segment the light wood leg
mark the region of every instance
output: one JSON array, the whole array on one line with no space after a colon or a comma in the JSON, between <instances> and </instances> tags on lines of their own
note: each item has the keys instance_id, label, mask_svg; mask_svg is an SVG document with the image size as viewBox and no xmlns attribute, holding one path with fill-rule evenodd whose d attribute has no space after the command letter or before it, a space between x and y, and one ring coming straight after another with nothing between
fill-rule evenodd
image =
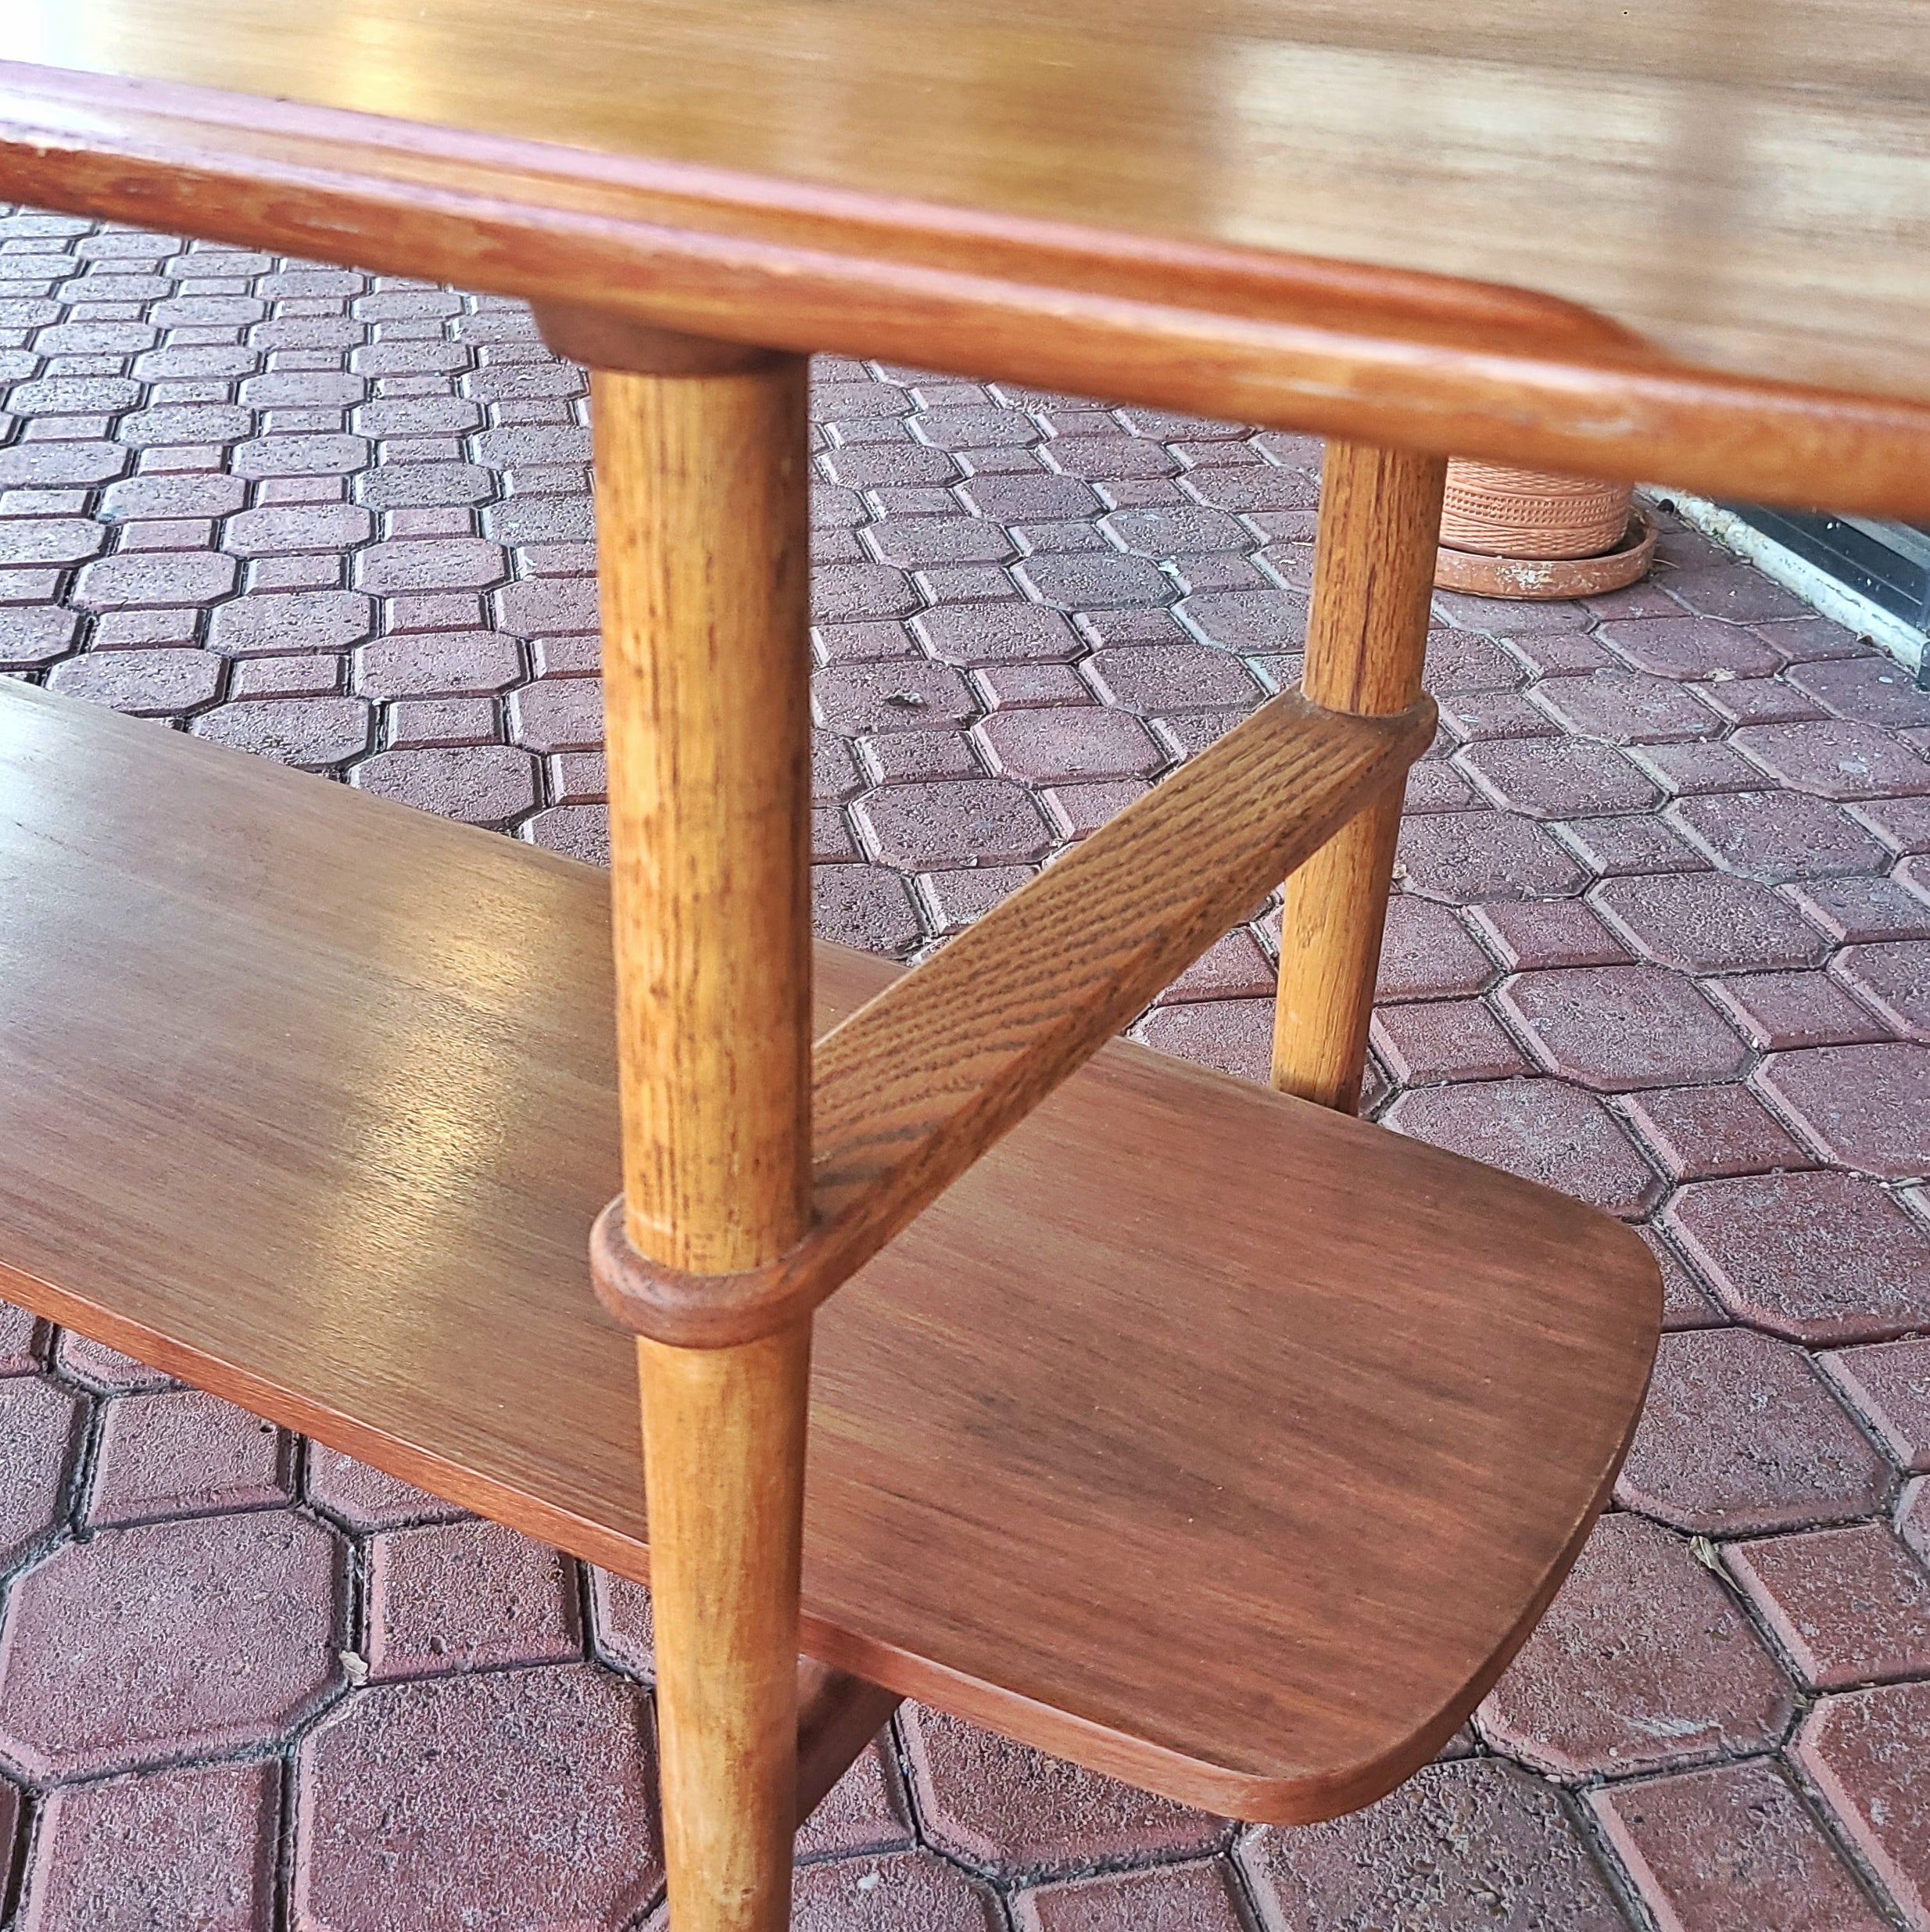
<instances>
[{"instance_id":1,"label":"light wood leg","mask_svg":"<svg viewBox=\"0 0 1930 1932\"><path fill-rule=\"evenodd\" d=\"M1403 710L1420 697L1446 461L1335 442L1327 449L1304 682L1307 697L1332 709L1377 715ZM1359 1101L1402 799L1399 788L1353 820L1287 881L1272 1072L1275 1088L1351 1113Z\"/></svg>"},{"instance_id":2,"label":"light wood leg","mask_svg":"<svg viewBox=\"0 0 1930 1932\"><path fill-rule=\"evenodd\" d=\"M709 373L597 374L593 380L627 1232L640 1253L693 1273L731 1273L777 1259L802 1235L809 1215L810 955L805 365L801 360L719 352ZM778 1932L787 1925L797 1793L798 1599L810 1345L809 1321L750 1343L709 1351L638 1341L654 1597L661 1782L674 1932Z\"/></svg>"}]
</instances>

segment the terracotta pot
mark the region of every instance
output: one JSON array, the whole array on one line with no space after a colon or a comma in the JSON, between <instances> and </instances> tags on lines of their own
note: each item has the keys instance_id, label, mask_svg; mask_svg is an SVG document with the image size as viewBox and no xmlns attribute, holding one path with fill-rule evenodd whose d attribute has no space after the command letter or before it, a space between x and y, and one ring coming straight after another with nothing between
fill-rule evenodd
<instances>
[{"instance_id":1,"label":"terracotta pot","mask_svg":"<svg viewBox=\"0 0 1930 1932\"><path fill-rule=\"evenodd\" d=\"M1531 559L1499 557L1442 546L1438 551L1434 581L1438 587L1467 594L1509 600L1567 600L1602 595L1635 582L1649 572L1657 539L1654 525L1639 509L1631 514L1623 541L1610 551L1588 558Z\"/></svg>"},{"instance_id":2,"label":"terracotta pot","mask_svg":"<svg viewBox=\"0 0 1930 1932\"><path fill-rule=\"evenodd\" d=\"M1630 522L1632 486L1455 458L1448 465L1441 534L1441 545L1456 550L1516 559L1552 560L1595 557L1621 544Z\"/></svg>"}]
</instances>

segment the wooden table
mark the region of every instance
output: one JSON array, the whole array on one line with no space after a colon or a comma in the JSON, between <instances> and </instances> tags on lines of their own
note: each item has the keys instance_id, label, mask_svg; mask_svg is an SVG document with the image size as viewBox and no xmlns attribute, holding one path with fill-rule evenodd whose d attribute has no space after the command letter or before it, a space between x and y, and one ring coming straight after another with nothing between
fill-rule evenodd
<instances>
[{"instance_id":1,"label":"wooden table","mask_svg":"<svg viewBox=\"0 0 1930 1932\"><path fill-rule=\"evenodd\" d=\"M512 7L499 0L17 0L0 70L0 188L29 202L529 297L553 346L595 369L620 1077L607 1065L601 884L575 869L21 694L4 721L11 875L44 934L9 967L50 1017L1 1059L0 1271L10 1294L392 1468L640 1575L644 1549L611 1338L639 1333L672 1909L680 1931L782 1926L800 1782L798 1636L835 1672L807 1679L804 1759L833 1773L899 1692L915 1693L1157 1788L1259 1817L1312 1818L1366 1801L1425 1758L1505 1664L1586 1536L1631 1428L1656 1336L1655 1269L1632 1236L1570 1203L1352 1122L1404 771L1431 728L1420 682L1444 462L1449 452L1880 514L1930 513L1930 125L1918 20L1896 5L1220 4L942 7L903 0ZM891 981L822 953L818 990L841 1022L813 1048L806 826L804 353L822 349L1323 433L1330 438L1303 693L1280 698L919 971ZM1101 1043L1148 995L1289 872L1273 1096ZM146 1013L98 1016L192 955L227 993L206 1090L161 1077ZM596 1223L596 1316L564 1278L615 1161L620 1094L622 1196ZM238 823L314 883L299 902L237 870ZM509 1134L428 1133L423 1109L527 1127L541 1170L505 1167ZM194 1158L220 1147L248 1177L249 1215L224 1214ZM1005 1560L1047 1580L1026 1616L978 1599ZM1149 1336L1176 1370L1146 1375L1130 1428L1105 1420ZM359 1201L389 1238L315 1244L342 1199ZM454 1088L409 1059L439 1027L465 1044ZM516 997L518 945L543 951L556 1005ZM1213 1378L1244 1391L1246 1464ZM278 1012L249 993L264 971L293 988ZM353 1052L368 1012L392 1053Z\"/></svg>"}]
</instances>

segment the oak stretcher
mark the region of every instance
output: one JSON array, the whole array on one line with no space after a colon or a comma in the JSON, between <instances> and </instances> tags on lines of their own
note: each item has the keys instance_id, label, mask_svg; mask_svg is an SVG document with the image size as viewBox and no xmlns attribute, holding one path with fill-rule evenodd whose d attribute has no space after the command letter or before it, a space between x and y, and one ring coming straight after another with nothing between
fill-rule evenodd
<instances>
[{"instance_id":1,"label":"oak stretcher","mask_svg":"<svg viewBox=\"0 0 1930 1932\"><path fill-rule=\"evenodd\" d=\"M1560 1196L1354 1120L1403 775L1433 728L1420 680L1447 451L1882 513L1930 509L1925 109L1885 77L1910 70L1896 13L1862 0L1733 33L1677 6L1434 11L1310 0L1108 8L1103 36L1069 0L943 10L915 0L512 9L499 0L21 0L0 69L0 190L34 203L529 297L553 346L593 369L613 866L600 873L23 687L0 691L0 1287L10 1299L653 1587L671 1912L679 1932L768 1932L786 1923L793 1827L905 1694L1176 1797L1248 1818L1301 1822L1366 1803L1428 1758L1501 1671L1556 1589L1606 1498L1639 1407L1660 1320L1656 1265L1628 1230ZM926 964L903 974L808 937L805 353L822 348L1322 432L1329 443L1303 690L1273 701ZM1273 1092L1163 1059L1108 1036L1283 876L1288 879ZM1388 102L1452 106L1416 139Z\"/></svg>"}]
</instances>

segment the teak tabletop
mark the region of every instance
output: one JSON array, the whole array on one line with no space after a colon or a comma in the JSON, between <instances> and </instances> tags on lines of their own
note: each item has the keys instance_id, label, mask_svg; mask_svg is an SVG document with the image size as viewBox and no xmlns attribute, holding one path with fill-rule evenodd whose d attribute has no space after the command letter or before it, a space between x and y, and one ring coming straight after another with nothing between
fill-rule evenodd
<instances>
[{"instance_id":1,"label":"teak tabletop","mask_svg":"<svg viewBox=\"0 0 1930 1932\"><path fill-rule=\"evenodd\" d=\"M527 7L499 0L14 0L0 55L0 152L23 198L532 297L616 307L671 327L772 346L836 349L1376 440L1847 510L1930 511L1930 469L1916 457L1930 428L1930 116L1920 14L1893 0L1647 0L1433 6L1416 0L1127 0L1103 12L1058 0L947 7L919 0L780 0L725 9L689 0Z\"/></svg>"}]
</instances>

